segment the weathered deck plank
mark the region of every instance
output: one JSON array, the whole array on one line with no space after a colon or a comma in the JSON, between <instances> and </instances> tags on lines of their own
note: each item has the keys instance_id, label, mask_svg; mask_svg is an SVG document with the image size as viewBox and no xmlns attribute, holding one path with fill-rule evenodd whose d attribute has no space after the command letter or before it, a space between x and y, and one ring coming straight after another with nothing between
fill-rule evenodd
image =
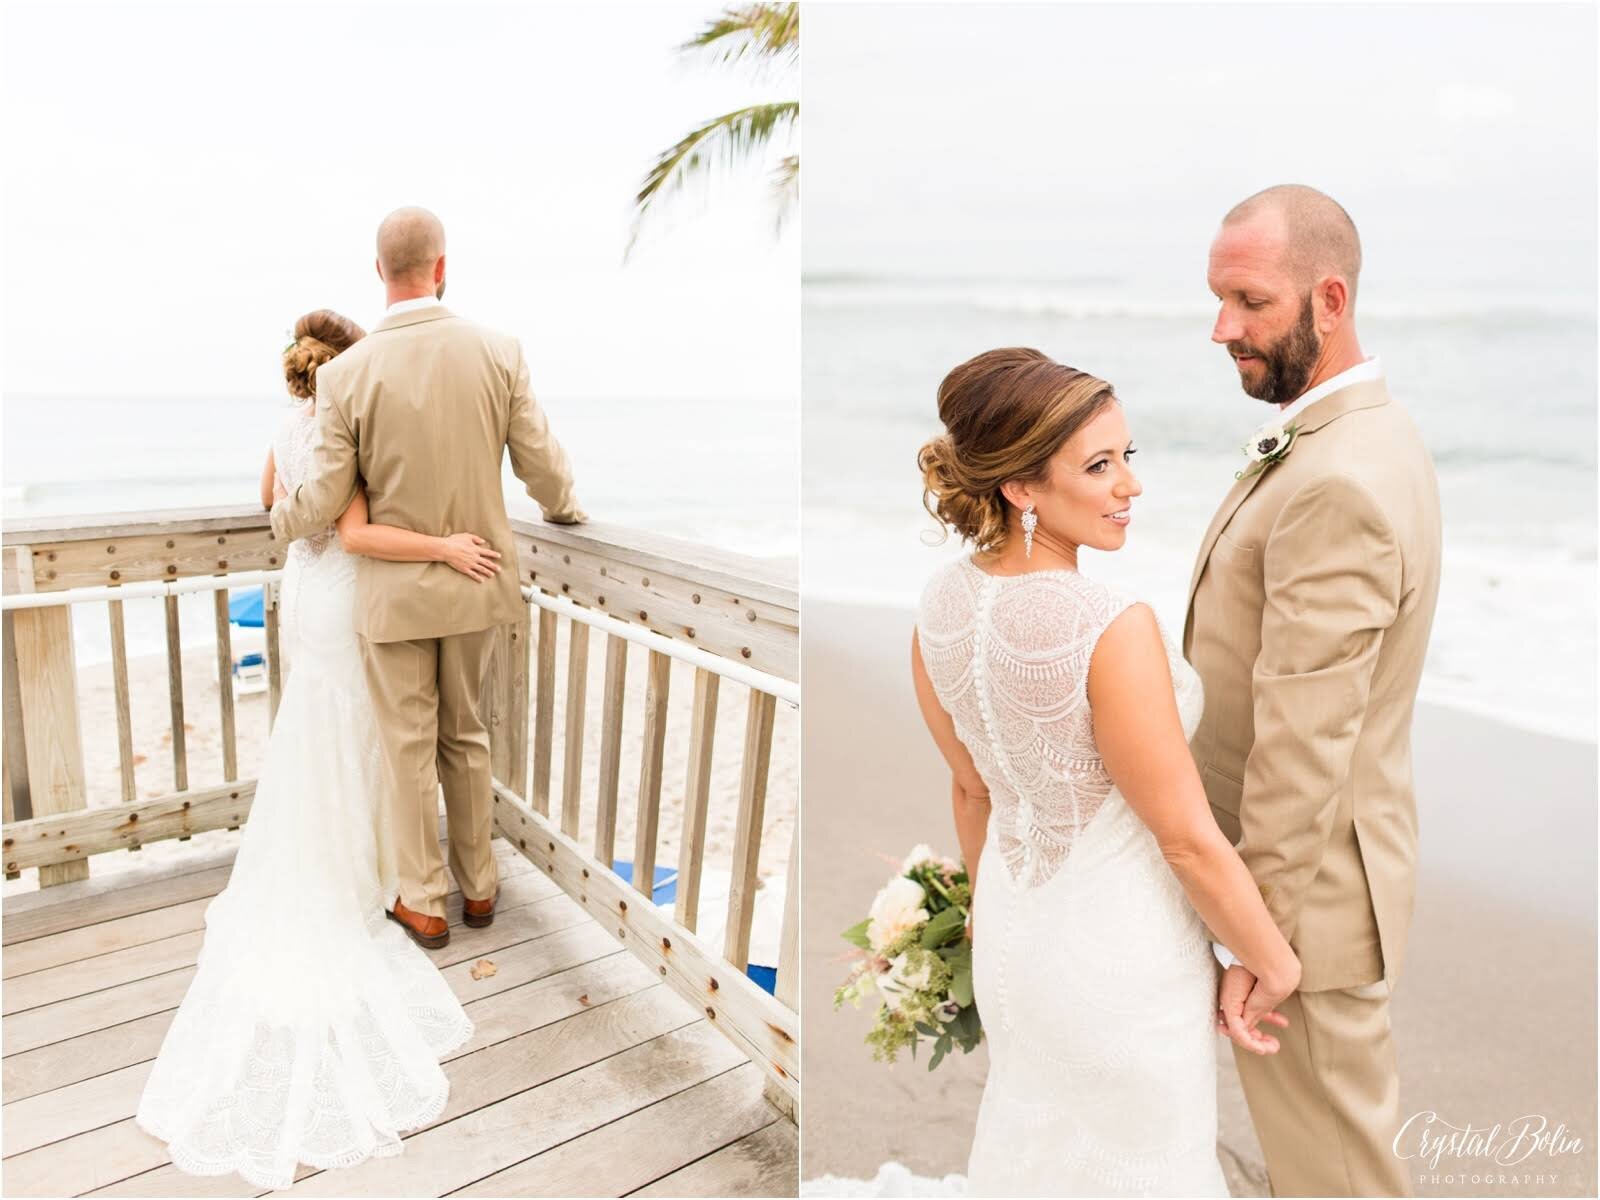
<instances>
[{"instance_id":1,"label":"weathered deck plank","mask_svg":"<svg viewBox=\"0 0 1600 1200\"><path fill-rule=\"evenodd\" d=\"M213 897L202 896L185 902L35 938L8 946L0 954L0 967L6 980L203 928L205 910Z\"/></svg>"},{"instance_id":2,"label":"weathered deck plank","mask_svg":"<svg viewBox=\"0 0 1600 1200\"><path fill-rule=\"evenodd\" d=\"M1 1069L4 1104L67 1086L89 1078L154 1058L176 1012L169 1009L64 1041L7 1057Z\"/></svg>"},{"instance_id":3,"label":"weathered deck plank","mask_svg":"<svg viewBox=\"0 0 1600 1200\"><path fill-rule=\"evenodd\" d=\"M347 1196L357 1193L398 1197L441 1197L483 1177L733 1068L745 1058L704 1021L700 1020L449 1122L429 1128L408 1139L404 1155L371 1161L347 1171L326 1172L303 1180L285 1194ZM661 989L680 1013L688 1009L681 1000Z\"/></svg>"},{"instance_id":4,"label":"weathered deck plank","mask_svg":"<svg viewBox=\"0 0 1600 1200\"><path fill-rule=\"evenodd\" d=\"M764 1077L759 1068L747 1063L467 1186L452 1195L493 1197L514 1196L561 1197L583 1195L626 1195L781 1118L779 1113L763 1099Z\"/></svg>"},{"instance_id":5,"label":"weathered deck plank","mask_svg":"<svg viewBox=\"0 0 1600 1200\"><path fill-rule=\"evenodd\" d=\"M798 1190L796 1129L787 1121L778 1119L754 1134L731 1144L634 1193L639 1196L796 1196Z\"/></svg>"},{"instance_id":6,"label":"weathered deck plank","mask_svg":"<svg viewBox=\"0 0 1600 1200\"><path fill-rule=\"evenodd\" d=\"M3 920L3 940L6 947L28 940L216 895L226 884L232 866L222 866L113 889L66 903L26 909L20 904L33 896L6 898Z\"/></svg>"},{"instance_id":7,"label":"weathered deck plank","mask_svg":"<svg viewBox=\"0 0 1600 1200\"><path fill-rule=\"evenodd\" d=\"M7 1015L41 1007L62 1000L172 971L196 963L204 935L202 931L191 931L83 960L65 963L6 981L0 1013Z\"/></svg>"}]
</instances>

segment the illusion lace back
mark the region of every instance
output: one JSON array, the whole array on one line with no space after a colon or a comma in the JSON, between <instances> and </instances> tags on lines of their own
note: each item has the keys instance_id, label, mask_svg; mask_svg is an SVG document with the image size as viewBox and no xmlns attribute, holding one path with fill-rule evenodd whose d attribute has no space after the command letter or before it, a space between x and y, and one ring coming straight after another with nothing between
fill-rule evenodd
<instances>
[{"instance_id":1,"label":"illusion lace back","mask_svg":"<svg viewBox=\"0 0 1600 1200\"><path fill-rule=\"evenodd\" d=\"M258 1188L287 1188L300 1164L326 1169L401 1151L401 1133L436 1119L450 1091L439 1060L471 1037L473 1027L438 969L384 913L396 891L391 849L381 822L379 741L354 624L355 561L330 534L291 543L283 580L283 644L290 667L229 885L209 906L197 973L170 1027L141 1099L136 1119L145 1130L166 1142L174 1165L194 1175L237 1173ZM274 447L279 471L291 489L305 478L314 428L308 409L290 413Z\"/></svg>"},{"instance_id":2,"label":"illusion lace back","mask_svg":"<svg viewBox=\"0 0 1600 1200\"><path fill-rule=\"evenodd\" d=\"M969 1189L976 1195L1227 1195L1215 1146L1214 967L1204 929L1151 835L1114 786L1098 753L1087 695L1089 664L1102 632L1135 601L1072 571L1039 571L1015 577L993 577L964 557L938 571L922 593L917 639L933 687L990 791L992 806L974 903L974 988L990 1051L990 1066L969 1163ZM1192 735L1204 706L1199 679L1162 631L1185 735Z\"/></svg>"}]
</instances>

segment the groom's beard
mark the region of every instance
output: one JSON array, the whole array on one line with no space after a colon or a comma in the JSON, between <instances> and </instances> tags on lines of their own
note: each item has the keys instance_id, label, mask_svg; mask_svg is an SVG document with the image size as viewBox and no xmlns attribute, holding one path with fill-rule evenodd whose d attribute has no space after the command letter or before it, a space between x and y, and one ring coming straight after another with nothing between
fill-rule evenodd
<instances>
[{"instance_id":1,"label":"groom's beard","mask_svg":"<svg viewBox=\"0 0 1600 1200\"><path fill-rule=\"evenodd\" d=\"M1241 372L1241 385L1247 394L1270 404L1281 405L1295 400L1306 391L1322 347L1316 332L1310 295L1303 302L1299 318L1294 328L1273 346L1261 351L1235 342L1228 345L1229 352L1235 355L1246 354L1258 357L1263 368L1259 378L1251 384Z\"/></svg>"}]
</instances>

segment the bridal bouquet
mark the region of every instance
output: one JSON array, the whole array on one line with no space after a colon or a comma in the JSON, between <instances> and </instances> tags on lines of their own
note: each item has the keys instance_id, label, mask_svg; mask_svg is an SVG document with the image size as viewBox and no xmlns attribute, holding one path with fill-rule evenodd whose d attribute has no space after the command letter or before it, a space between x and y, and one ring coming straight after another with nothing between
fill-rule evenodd
<instances>
[{"instance_id":1,"label":"bridal bouquet","mask_svg":"<svg viewBox=\"0 0 1600 1200\"><path fill-rule=\"evenodd\" d=\"M915 1054L921 1041L933 1041L930 1071L957 1045L967 1054L979 1044L983 1034L973 996L971 943L964 934L972 895L968 874L958 862L935 855L927 845L917 845L873 901L868 917L841 935L859 950L850 978L835 992L835 1008L848 1001L857 1006L875 989L881 999L874 1024L866 1039L875 1060L892 1063L903 1048Z\"/></svg>"}]
</instances>

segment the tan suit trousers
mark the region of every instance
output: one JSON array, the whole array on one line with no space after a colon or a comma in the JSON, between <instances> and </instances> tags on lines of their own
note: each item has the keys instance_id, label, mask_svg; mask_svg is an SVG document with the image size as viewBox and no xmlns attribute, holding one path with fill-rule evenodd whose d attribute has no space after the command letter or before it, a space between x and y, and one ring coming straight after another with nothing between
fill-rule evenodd
<instances>
[{"instance_id":1,"label":"tan suit trousers","mask_svg":"<svg viewBox=\"0 0 1600 1200\"><path fill-rule=\"evenodd\" d=\"M1290 1023L1288 1027L1261 1026L1281 1042L1276 1055L1259 1056L1235 1046L1235 1059L1254 1126L1263 1150L1273 1196L1411 1196L1413 1187L1408 1163L1395 1155L1391 1146L1401 1127L1398 1075L1391 1032L1388 984L1381 980L1354 988L1295 993L1278 1006Z\"/></svg>"},{"instance_id":2,"label":"tan suit trousers","mask_svg":"<svg viewBox=\"0 0 1600 1200\"><path fill-rule=\"evenodd\" d=\"M449 886L437 839L438 793L442 783L446 811L450 869L466 899L487 899L495 895L498 874L492 849L493 806L489 734L480 714L480 693L498 630L495 626L481 631L405 641L373 642L361 638L363 658L384 752L386 816L395 850L401 900L410 910L443 918Z\"/></svg>"}]
</instances>

